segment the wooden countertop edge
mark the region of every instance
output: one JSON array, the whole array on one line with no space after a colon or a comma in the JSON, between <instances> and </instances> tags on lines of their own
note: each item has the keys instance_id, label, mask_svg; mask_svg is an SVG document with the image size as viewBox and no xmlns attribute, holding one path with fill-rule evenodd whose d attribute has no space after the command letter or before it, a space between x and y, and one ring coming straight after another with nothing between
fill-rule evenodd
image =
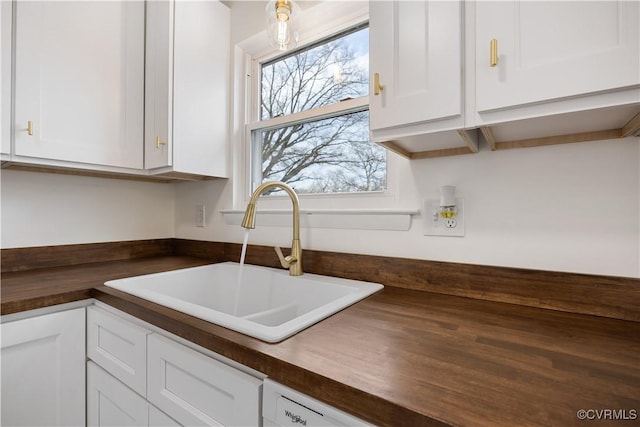
<instances>
[{"instance_id":1,"label":"wooden countertop edge","mask_svg":"<svg viewBox=\"0 0 640 427\"><path fill-rule=\"evenodd\" d=\"M269 346L275 344L268 344L244 335L177 311L105 286L98 286L91 291L92 297L115 308L244 365L263 373L275 381L321 400L331 405L382 426L401 426L429 427L452 426L447 423L416 412L403 406L366 392L346 385L335 379L331 379L277 358L253 347ZM357 408L344 406L345 401L358 401ZM307 384L317 384L317 388L309 391Z\"/></svg>"},{"instance_id":2,"label":"wooden countertop edge","mask_svg":"<svg viewBox=\"0 0 640 427\"><path fill-rule=\"evenodd\" d=\"M58 266L15 272L6 272L2 274L0 288L0 315L6 315L50 306L90 298L92 289L103 285L105 281L138 275L211 264L211 260L184 256L165 256L159 257L124 260L114 260L76 265ZM56 289L56 286L66 281L73 282L63 289ZM30 290L15 291L23 284Z\"/></svg>"},{"instance_id":3,"label":"wooden countertop edge","mask_svg":"<svg viewBox=\"0 0 640 427\"><path fill-rule=\"evenodd\" d=\"M0 315L5 315L52 306L56 305L85 300L91 298L92 290L92 286L90 288L57 293L50 295L45 298L41 297L37 297L20 300L4 301L0 304Z\"/></svg>"}]
</instances>

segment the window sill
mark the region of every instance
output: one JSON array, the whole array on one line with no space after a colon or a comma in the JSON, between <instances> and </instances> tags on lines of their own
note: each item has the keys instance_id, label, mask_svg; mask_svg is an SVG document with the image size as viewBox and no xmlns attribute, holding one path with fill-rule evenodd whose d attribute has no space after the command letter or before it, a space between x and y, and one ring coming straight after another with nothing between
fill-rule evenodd
<instances>
[{"instance_id":1,"label":"window sill","mask_svg":"<svg viewBox=\"0 0 640 427\"><path fill-rule=\"evenodd\" d=\"M361 210L315 209L313 210L300 210L300 226L308 228L353 229L401 231L408 231L411 225L411 216L420 214L420 210ZM256 220L256 226L270 226L291 227L291 209L267 209L257 211ZM244 215L244 210L223 210L221 213L227 225L240 225Z\"/></svg>"}]
</instances>

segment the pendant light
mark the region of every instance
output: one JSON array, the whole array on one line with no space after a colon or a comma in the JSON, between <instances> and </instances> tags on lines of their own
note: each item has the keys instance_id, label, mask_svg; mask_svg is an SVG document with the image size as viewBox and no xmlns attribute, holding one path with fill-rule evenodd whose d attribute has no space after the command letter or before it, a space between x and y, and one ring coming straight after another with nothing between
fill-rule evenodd
<instances>
[{"instance_id":1,"label":"pendant light","mask_svg":"<svg viewBox=\"0 0 640 427\"><path fill-rule=\"evenodd\" d=\"M267 24L267 32L270 45L275 48L283 51L295 47L298 41L298 36L297 21L299 13L299 6L291 0L270 0L265 8Z\"/></svg>"}]
</instances>

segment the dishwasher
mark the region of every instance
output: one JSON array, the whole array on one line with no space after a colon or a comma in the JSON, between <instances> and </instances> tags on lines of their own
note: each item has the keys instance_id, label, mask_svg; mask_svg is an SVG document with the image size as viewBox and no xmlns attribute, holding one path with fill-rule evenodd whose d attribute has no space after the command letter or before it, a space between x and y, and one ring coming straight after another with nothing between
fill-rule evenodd
<instances>
[{"instance_id":1,"label":"dishwasher","mask_svg":"<svg viewBox=\"0 0 640 427\"><path fill-rule=\"evenodd\" d=\"M347 426L351 427L362 426L373 426L373 425L337 409L271 380L265 378L263 386L263 427L298 427L303 426L307 427L324 426L330 427L337 426Z\"/></svg>"}]
</instances>

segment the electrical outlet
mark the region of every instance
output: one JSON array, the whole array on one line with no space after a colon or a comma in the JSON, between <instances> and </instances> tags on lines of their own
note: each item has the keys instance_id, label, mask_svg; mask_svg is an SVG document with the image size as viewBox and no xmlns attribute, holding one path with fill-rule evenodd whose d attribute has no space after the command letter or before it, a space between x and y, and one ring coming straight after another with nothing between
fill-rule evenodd
<instances>
[{"instance_id":1,"label":"electrical outlet","mask_svg":"<svg viewBox=\"0 0 640 427\"><path fill-rule=\"evenodd\" d=\"M425 200L423 213L424 231L424 235L435 236L441 236L464 237L464 206L463 199L456 198L457 213L455 218L444 218L439 215L440 200L436 199L431 199Z\"/></svg>"},{"instance_id":2,"label":"electrical outlet","mask_svg":"<svg viewBox=\"0 0 640 427\"><path fill-rule=\"evenodd\" d=\"M205 205L203 204L198 204L200 205L196 205L196 214L195 218L196 226L199 227L205 227Z\"/></svg>"}]
</instances>

